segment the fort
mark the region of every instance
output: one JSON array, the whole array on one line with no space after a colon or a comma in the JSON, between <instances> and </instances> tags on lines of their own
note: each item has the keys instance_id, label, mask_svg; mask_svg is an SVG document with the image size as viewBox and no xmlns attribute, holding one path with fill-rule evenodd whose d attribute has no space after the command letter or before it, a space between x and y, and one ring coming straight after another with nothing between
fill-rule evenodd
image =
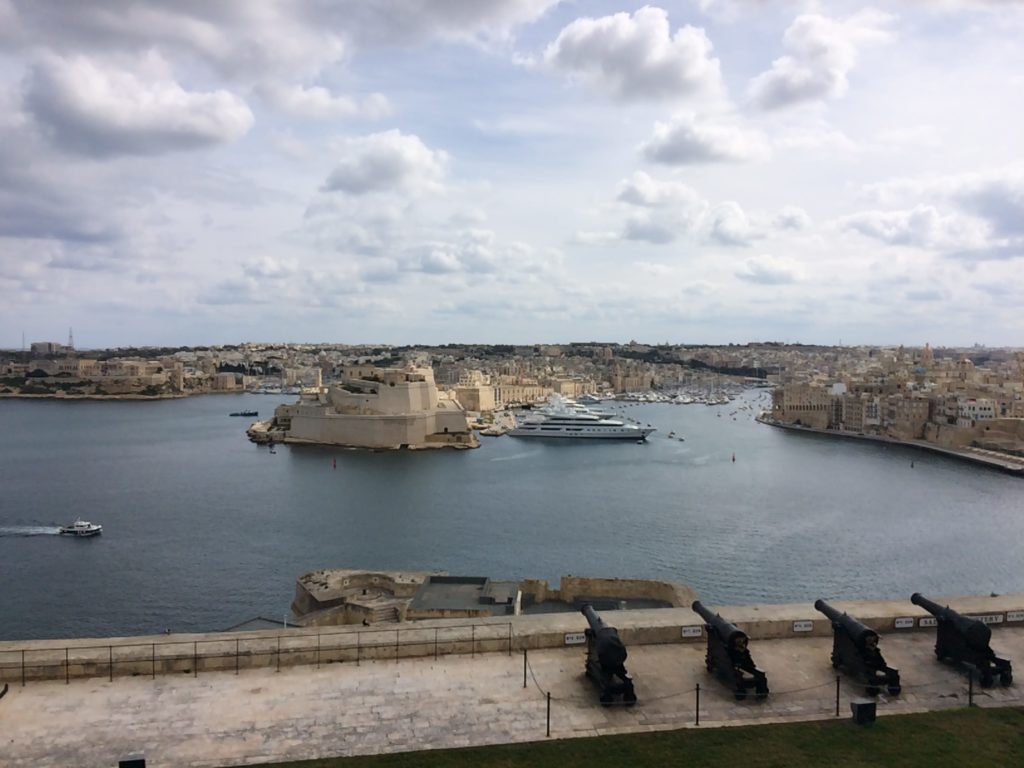
<instances>
[{"instance_id":1,"label":"fort","mask_svg":"<svg viewBox=\"0 0 1024 768\"><path fill-rule=\"evenodd\" d=\"M865 687L854 675L838 675L831 658L833 623L809 602L783 605L707 606L740 630L771 683L770 694L740 702L706 670L707 624L691 607L601 609L601 619L615 628L628 652L627 665L637 698L633 706L602 706L583 673L588 621L579 611L433 619L371 625L353 624L237 632L97 639L0 642L0 681L11 688L1 705L6 734L5 759L9 766L109 765L129 755L147 755L154 765L214 766L693 727L832 718L865 700ZM1019 705L1024 697L1012 681L987 685L961 665L936 660L936 624L943 620L909 600L831 601L834 611L848 613L879 638L888 664L899 670L902 688L896 695L884 689L869 700L880 716L968 705ZM1010 658L1024 655L1024 594L981 597L935 597L935 601L983 624L995 650ZM557 591L563 599L577 586L621 588L613 579L562 583Z\"/></svg>"}]
</instances>

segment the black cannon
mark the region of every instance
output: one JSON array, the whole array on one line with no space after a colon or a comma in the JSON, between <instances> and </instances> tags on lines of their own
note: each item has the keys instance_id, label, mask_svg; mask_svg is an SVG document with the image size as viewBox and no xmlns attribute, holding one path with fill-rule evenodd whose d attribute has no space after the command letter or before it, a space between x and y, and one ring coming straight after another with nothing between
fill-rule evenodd
<instances>
[{"instance_id":1,"label":"black cannon","mask_svg":"<svg viewBox=\"0 0 1024 768\"><path fill-rule=\"evenodd\" d=\"M925 609L937 619L937 635L935 653L940 662L949 658L952 662L965 664L978 669L981 686L986 687L992 686L997 675L1004 686L1012 684L1012 669L1010 660L997 657L989 645L991 630L984 622L960 614L947 606L943 607L929 600L918 593L911 595L911 602Z\"/></svg>"},{"instance_id":2,"label":"black cannon","mask_svg":"<svg viewBox=\"0 0 1024 768\"><path fill-rule=\"evenodd\" d=\"M600 688L600 702L606 706L612 704L618 696L626 706L636 704L637 698L634 691L633 682L624 665L627 655L626 648L619 637L616 629L607 625L596 612L590 604L586 604L580 609L590 625L584 632L587 642L586 673Z\"/></svg>"},{"instance_id":3,"label":"black cannon","mask_svg":"<svg viewBox=\"0 0 1024 768\"><path fill-rule=\"evenodd\" d=\"M708 672L716 673L719 678L732 689L737 700L742 700L747 697L749 689L753 689L757 699L761 700L768 696L769 690L765 673L755 665L748 649L748 636L732 624L703 606L699 601L694 601L691 608L705 620L707 627L706 665Z\"/></svg>"},{"instance_id":4,"label":"black cannon","mask_svg":"<svg viewBox=\"0 0 1024 768\"><path fill-rule=\"evenodd\" d=\"M833 647L831 655L831 663L834 668L842 668L849 674L859 679L866 687L867 695L876 696L884 685L890 695L898 695L901 690L899 671L887 665L879 649L879 635L855 618L845 613L841 613L819 598L813 606L831 620L833 631Z\"/></svg>"}]
</instances>

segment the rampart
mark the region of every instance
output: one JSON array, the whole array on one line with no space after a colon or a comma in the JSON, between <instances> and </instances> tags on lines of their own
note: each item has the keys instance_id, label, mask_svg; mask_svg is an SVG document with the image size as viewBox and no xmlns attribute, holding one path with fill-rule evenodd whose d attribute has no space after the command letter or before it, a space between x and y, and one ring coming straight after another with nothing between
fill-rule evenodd
<instances>
[{"instance_id":1,"label":"rampart","mask_svg":"<svg viewBox=\"0 0 1024 768\"><path fill-rule=\"evenodd\" d=\"M369 627L339 626L314 629L298 628L251 632L162 635L133 637L0 642L0 683L20 683L29 681L190 674L258 668L337 663L359 663L364 660L443 656L452 654L513 653L525 649L555 648L574 643L587 624L581 613L570 612L463 620L435 620ZM808 602L796 604L735 606L707 605L747 633L752 640L829 636L832 624ZM673 608L612 611L609 618L627 645L663 644L703 642L703 620L689 608ZM929 614L907 600L877 601L829 601L838 610L848 612L882 635L912 632L934 632ZM995 630L994 643L1000 627L1024 627L1024 594L983 597L932 597L935 601L970 616L980 617Z\"/></svg>"}]
</instances>

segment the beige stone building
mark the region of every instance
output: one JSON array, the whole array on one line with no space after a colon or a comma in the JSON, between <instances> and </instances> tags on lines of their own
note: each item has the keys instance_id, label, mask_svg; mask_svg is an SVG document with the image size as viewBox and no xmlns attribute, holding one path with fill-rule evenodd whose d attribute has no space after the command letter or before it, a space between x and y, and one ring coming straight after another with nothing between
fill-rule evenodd
<instances>
[{"instance_id":1,"label":"beige stone building","mask_svg":"<svg viewBox=\"0 0 1024 768\"><path fill-rule=\"evenodd\" d=\"M278 406L272 429L283 432L285 441L373 448L476 447L479 442L468 426L466 413L457 400L437 391L431 369L379 369L372 366L356 366L345 369L343 381L315 394L303 394L296 404Z\"/></svg>"}]
</instances>

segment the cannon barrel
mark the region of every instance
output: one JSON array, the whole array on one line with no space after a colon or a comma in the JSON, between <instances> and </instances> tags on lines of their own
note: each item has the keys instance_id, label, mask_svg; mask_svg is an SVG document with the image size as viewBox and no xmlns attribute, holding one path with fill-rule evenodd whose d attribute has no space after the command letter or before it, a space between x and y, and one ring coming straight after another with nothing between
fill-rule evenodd
<instances>
[{"instance_id":1,"label":"cannon barrel","mask_svg":"<svg viewBox=\"0 0 1024 768\"><path fill-rule=\"evenodd\" d=\"M596 653L600 666L607 671L613 671L622 667L628 655L625 645L619 637L616 629L606 624L589 603L582 606L581 611L588 621Z\"/></svg>"},{"instance_id":2,"label":"cannon barrel","mask_svg":"<svg viewBox=\"0 0 1024 768\"><path fill-rule=\"evenodd\" d=\"M707 608L699 601L699 600L692 603L691 608L703 618L710 628L711 627L727 645L731 645L732 639L737 636L747 637L746 634L733 624Z\"/></svg>"},{"instance_id":3,"label":"cannon barrel","mask_svg":"<svg viewBox=\"0 0 1024 768\"><path fill-rule=\"evenodd\" d=\"M596 633L603 630L606 630L608 627L600 616L596 612L588 602L587 604L582 605L581 612L586 618L592 630Z\"/></svg>"},{"instance_id":4,"label":"cannon barrel","mask_svg":"<svg viewBox=\"0 0 1024 768\"><path fill-rule=\"evenodd\" d=\"M823 600L819 599L814 603L815 609L827 616L833 624L840 626L855 643L859 649L863 649L866 637L873 636L877 637L877 633L855 618L844 612L840 612Z\"/></svg>"},{"instance_id":5,"label":"cannon barrel","mask_svg":"<svg viewBox=\"0 0 1024 768\"><path fill-rule=\"evenodd\" d=\"M943 607L918 593L912 593L911 602L923 608L941 621L946 621L953 625L972 647L979 648L986 648L991 638L991 629L981 621L963 615L948 607Z\"/></svg>"}]
</instances>

